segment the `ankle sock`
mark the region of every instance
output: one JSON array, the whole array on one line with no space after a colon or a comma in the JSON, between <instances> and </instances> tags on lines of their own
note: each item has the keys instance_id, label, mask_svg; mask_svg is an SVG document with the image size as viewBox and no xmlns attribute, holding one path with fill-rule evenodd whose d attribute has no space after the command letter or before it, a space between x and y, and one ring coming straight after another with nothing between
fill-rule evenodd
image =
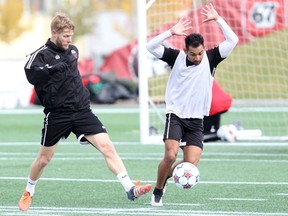
<instances>
[{"instance_id":1,"label":"ankle sock","mask_svg":"<svg viewBox=\"0 0 288 216\"><path fill-rule=\"evenodd\" d=\"M29 192L31 197L34 195L36 185L38 181L39 180L34 181L29 178L28 178L26 187L26 191L28 191Z\"/></svg>"},{"instance_id":2,"label":"ankle sock","mask_svg":"<svg viewBox=\"0 0 288 216\"><path fill-rule=\"evenodd\" d=\"M126 192L128 192L134 185L129 176L127 173L127 172L124 171L124 172L119 173L117 176L118 179L122 185Z\"/></svg>"}]
</instances>

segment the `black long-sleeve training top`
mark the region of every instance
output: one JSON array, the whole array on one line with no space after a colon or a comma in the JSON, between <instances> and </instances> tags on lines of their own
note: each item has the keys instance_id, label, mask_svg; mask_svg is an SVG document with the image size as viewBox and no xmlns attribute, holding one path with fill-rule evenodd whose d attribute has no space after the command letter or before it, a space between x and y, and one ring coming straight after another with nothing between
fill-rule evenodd
<instances>
[{"instance_id":1,"label":"black long-sleeve training top","mask_svg":"<svg viewBox=\"0 0 288 216\"><path fill-rule=\"evenodd\" d=\"M89 92L87 88L83 86L81 77L78 68L78 59L79 53L77 47L73 45L69 45L69 49L65 50L61 49L48 39L47 43L30 55L28 60L24 67L27 79L34 87L37 95L41 103L44 107L44 113L47 113L51 111L77 111L90 108ZM65 62L68 66L61 69L63 70L56 69L60 62Z\"/></svg>"}]
</instances>

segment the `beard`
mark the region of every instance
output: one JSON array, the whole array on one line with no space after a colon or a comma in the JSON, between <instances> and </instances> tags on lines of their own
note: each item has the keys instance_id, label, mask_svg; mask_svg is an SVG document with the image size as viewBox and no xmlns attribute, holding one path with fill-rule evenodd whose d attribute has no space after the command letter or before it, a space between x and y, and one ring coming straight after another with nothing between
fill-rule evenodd
<instances>
[{"instance_id":1,"label":"beard","mask_svg":"<svg viewBox=\"0 0 288 216\"><path fill-rule=\"evenodd\" d=\"M199 61L197 61L193 60L193 61L188 57L190 56L187 56L188 60L189 61L195 65L199 65L201 63L202 59Z\"/></svg>"},{"instance_id":2,"label":"beard","mask_svg":"<svg viewBox=\"0 0 288 216\"><path fill-rule=\"evenodd\" d=\"M69 44L66 45L64 44L63 43L58 37L56 40L56 45L60 48L64 50L67 50L69 46Z\"/></svg>"}]
</instances>

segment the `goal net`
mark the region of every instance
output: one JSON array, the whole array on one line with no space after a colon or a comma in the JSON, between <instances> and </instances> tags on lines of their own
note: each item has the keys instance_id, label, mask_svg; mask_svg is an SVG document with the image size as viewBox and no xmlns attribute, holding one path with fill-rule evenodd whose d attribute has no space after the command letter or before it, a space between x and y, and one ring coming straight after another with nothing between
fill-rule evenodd
<instances>
[{"instance_id":1,"label":"goal net","mask_svg":"<svg viewBox=\"0 0 288 216\"><path fill-rule=\"evenodd\" d=\"M239 42L229 57L218 65L214 78L233 99L232 105L228 112L222 114L221 124L236 124L246 130L261 130L262 135L244 137L250 140L282 140L287 141L288 131L288 62L287 58L288 42L288 0L247 0L243 1L235 0L216 0L212 1L190 0L151 0L146 2L146 11L144 24L148 27L143 31L146 35L146 40L170 28L183 16L192 20L193 31L201 33L204 37L206 49L216 46L224 39L222 32L214 22L202 23L203 19L200 13L203 6L207 3L212 3L214 7L239 37ZM141 137L141 143L161 142L165 119L165 108L164 99L166 82L170 72L169 67L146 52L145 66L139 67L139 83L147 83L148 98L140 94L139 101L148 101L148 108L140 109L142 116L150 116L141 120L140 131L146 131L147 137ZM175 36L166 40L166 46L174 47L182 50L184 46L184 38ZM146 49L143 44L139 43L139 50ZM142 73L146 73L148 77L140 78ZM143 61L143 56L139 55L139 59ZM142 88L140 84L140 93Z\"/></svg>"}]
</instances>

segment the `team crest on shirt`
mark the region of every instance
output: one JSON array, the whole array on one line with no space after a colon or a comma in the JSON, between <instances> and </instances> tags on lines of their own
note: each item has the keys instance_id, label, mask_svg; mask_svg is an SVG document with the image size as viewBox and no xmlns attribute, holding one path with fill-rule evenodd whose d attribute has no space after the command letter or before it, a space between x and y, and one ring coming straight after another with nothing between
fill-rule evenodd
<instances>
[{"instance_id":1,"label":"team crest on shirt","mask_svg":"<svg viewBox=\"0 0 288 216\"><path fill-rule=\"evenodd\" d=\"M60 59L60 56L59 55L55 55L55 59Z\"/></svg>"},{"instance_id":2,"label":"team crest on shirt","mask_svg":"<svg viewBox=\"0 0 288 216\"><path fill-rule=\"evenodd\" d=\"M71 54L76 58L78 58L77 52L75 50L71 50Z\"/></svg>"}]
</instances>

